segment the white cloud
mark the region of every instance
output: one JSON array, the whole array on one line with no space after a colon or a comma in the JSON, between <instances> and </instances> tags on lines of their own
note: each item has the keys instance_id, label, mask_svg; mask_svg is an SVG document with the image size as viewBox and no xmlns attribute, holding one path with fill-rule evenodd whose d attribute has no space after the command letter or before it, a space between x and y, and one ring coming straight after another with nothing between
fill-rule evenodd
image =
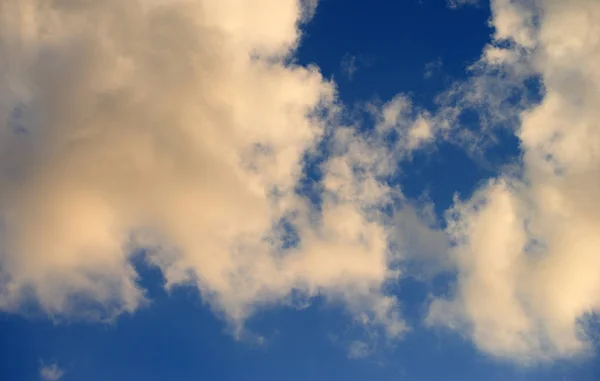
<instances>
[{"instance_id":1,"label":"white cloud","mask_svg":"<svg viewBox=\"0 0 600 381\"><path fill-rule=\"evenodd\" d=\"M294 0L161 1L0 1L0 126L0 229L0 308L17 312L23 302L34 298L50 315L108 317L136 309L146 300L130 258L135 249L147 249L146 260L162 270L169 288L186 283L198 287L204 299L237 327L260 306L290 301L295 293L340 301L365 324L381 324L389 337L398 337L408 330L396 298L385 289L402 274L404 262L418 259L437 269L448 267L439 255L449 244L427 215L427 208L409 202L387 181L398 169L398 162L441 137L453 140L461 111L471 107L483 112L481 135L487 135L491 125L519 121L517 132L523 151L523 167L489 182L469 200L457 201L448 218L448 233L457 245L450 260L460 274L455 297L432 302L428 323L443 324L468 334L479 348L493 355L520 361L558 358L583 353L588 348L578 322L588 312L600 309L599 243L600 213L595 201L600 182L598 119L600 81L597 70L600 33L593 22L600 17L600 4L591 0L539 2L496 0L492 4L495 39L484 51L466 83L457 84L439 98L440 109L432 114L416 108L406 96L398 96L379 107L371 107L377 123L373 131L337 125L335 85L323 79L317 69L288 63L301 35L297 26L314 11L314 1L309 10ZM321 203L318 207L294 191L302 175L302 157L316 148L327 135L328 157L322 164ZM545 94L542 104L523 113L530 101L507 102L532 74L542 76ZM287 247L282 221L290 225L299 238L297 246ZM367 353L364 345L355 344L354 354ZM475 147L483 137L465 137Z\"/></svg>"},{"instance_id":2,"label":"white cloud","mask_svg":"<svg viewBox=\"0 0 600 381\"><path fill-rule=\"evenodd\" d=\"M32 293L47 311L54 313L70 312L72 297L83 296L118 311L133 311L144 298L135 281L136 274L129 261L131 245L156 246L152 260L162 268L170 285L193 279L234 316L241 302L230 298L253 298L235 291L239 287L257 294L261 288L231 283L238 273L252 273L233 258L242 250L275 263L264 240L283 209L269 195L272 186L289 195L299 173L301 155L318 138L321 128L307 113L332 98L332 88L315 69L286 66L275 58L286 54L297 43L300 11L297 1L260 1L250 10L239 1L179 2L164 3L107 1L41 3L26 0L3 2L1 48L9 64L2 67L3 77L10 82L3 92L5 110L2 134L3 173L12 181L3 181L0 200L3 220L3 290L1 303L6 308L16 308L25 295ZM150 243L143 234L131 234L137 231L155 231ZM28 133L15 133L15 124L22 124ZM22 115L18 119L9 112L18 107ZM253 53L272 60L251 59ZM265 22L276 11L275 22Z\"/></svg>"},{"instance_id":3,"label":"white cloud","mask_svg":"<svg viewBox=\"0 0 600 381\"><path fill-rule=\"evenodd\" d=\"M420 116L411 127L408 132L408 146L410 149L414 149L418 147L422 144L433 139L433 132L431 123L426 117Z\"/></svg>"},{"instance_id":4,"label":"white cloud","mask_svg":"<svg viewBox=\"0 0 600 381\"><path fill-rule=\"evenodd\" d=\"M428 112L420 110L412 104L411 100L406 96L398 93L395 97L378 108L374 108L374 113L377 120L376 130L382 140L388 139L390 135L394 135L396 141L393 153L397 159L409 155L414 151L422 148L428 143L432 142L436 136L440 134L440 130L446 129L447 125L439 120L437 116L431 116Z\"/></svg>"},{"instance_id":5,"label":"white cloud","mask_svg":"<svg viewBox=\"0 0 600 381\"><path fill-rule=\"evenodd\" d=\"M592 0L535 2L495 0L492 4L497 39L508 40L510 51L488 50L488 56L505 64L504 75L518 75L525 64L542 78L545 95L540 105L521 113L518 134L523 152L523 166L516 174L509 172L480 189L472 199L457 203L449 217L449 232L457 244L454 258L459 274L455 299L433 301L428 319L430 323L443 324L468 333L479 348L495 356L521 362L547 360L584 354L590 348L581 322L591 313L600 309L600 274L596 271L600 265L600 241L597 233L600 228L600 210L597 206L600 177L600 141L599 126L600 78L597 67L600 57L600 30L594 21L600 17L600 3Z\"/></svg>"},{"instance_id":6,"label":"white cloud","mask_svg":"<svg viewBox=\"0 0 600 381\"><path fill-rule=\"evenodd\" d=\"M40 378L44 381L58 381L64 376L65 372L55 363L48 365L43 365L40 369Z\"/></svg>"},{"instance_id":7,"label":"white cloud","mask_svg":"<svg viewBox=\"0 0 600 381\"><path fill-rule=\"evenodd\" d=\"M294 190L302 174L301 162L305 153L313 150L332 121L318 116L325 109L335 116L335 87L321 77L317 69L287 63L299 39L298 24L314 10L314 0L307 11L297 0L213 0L168 2L160 0L129 1L111 0L39 2L34 0L2 0L0 18L0 97L0 162L3 178L0 184L1 241L0 262L0 308L17 312L24 301L34 299L51 315L109 319L125 311L132 312L146 300L130 258L137 248L147 249L146 260L162 270L169 287L185 284L197 285L204 299L238 328L255 308L291 299L294 291L309 297L320 295L345 302L351 312L383 326L391 338L406 332L396 299L385 292L385 285L400 274L394 267L400 256L390 249L390 220L381 209L401 193L385 184L385 176L393 172L399 157L381 135L361 135L352 127L336 129L329 158L323 165L323 203L319 210ZM409 151L431 138L430 128L423 118L404 121L399 113L391 116L396 126L408 126L401 152ZM291 225L299 237L298 245L286 248L282 220Z\"/></svg>"}]
</instances>

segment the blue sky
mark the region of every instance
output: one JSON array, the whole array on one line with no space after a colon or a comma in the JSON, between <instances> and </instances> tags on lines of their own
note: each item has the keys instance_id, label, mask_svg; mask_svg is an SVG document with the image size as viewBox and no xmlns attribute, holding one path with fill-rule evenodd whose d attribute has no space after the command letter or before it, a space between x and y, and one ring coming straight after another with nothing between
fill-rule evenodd
<instances>
[{"instance_id":1,"label":"blue sky","mask_svg":"<svg viewBox=\"0 0 600 381\"><path fill-rule=\"evenodd\" d=\"M0 381L235 380L599 380L597 314L600 307L598 176L600 172L599 76L596 72L600 43L593 15L600 15L600 4L593 0L561 1L329 0L200 0L72 1L43 6L32 0L0 0L0 97L0 169Z\"/></svg>"}]
</instances>

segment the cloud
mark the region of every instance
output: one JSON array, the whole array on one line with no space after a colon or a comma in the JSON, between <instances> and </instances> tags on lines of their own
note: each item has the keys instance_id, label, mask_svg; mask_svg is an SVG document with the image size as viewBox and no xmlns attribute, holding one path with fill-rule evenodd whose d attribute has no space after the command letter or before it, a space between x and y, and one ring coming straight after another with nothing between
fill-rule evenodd
<instances>
[{"instance_id":1,"label":"cloud","mask_svg":"<svg viewBox=\"0 0 600 381\"><path fill-rule=\"evenodd\" d=\"M437 58L437 59L427 63L424 68L424 78L428 79L432 78L437 75L441 72L443 66L443 62L441 58Z\"/></svg>"},{"instance_id":2,"label":"cloud","mask_svg":"<svg viewBox=\"0 0 600 381\"><path fill-rule=\"evenodd\" d=\"M600 209L596 206L600 181L599 128L600 77L596 68L600 55L600 31L593 21L600 16L600 4L595 1L581 0L570 2L553 1L537 2L494 0L492 6L497 46L489 47L484 57L505 66L501 72L505 78L518 78L526 67L543 81L543 97L540 104L520 112L517 133L523 153L521 168L507 171L478 190L470 200L458 201L448 215L449 232L455 244L454 259L458 273L457 292L452 299L438 299L431 305L428 321L432 324L443 324L466 333L479 348L497 357L524 363L581 355L589 352L590 344L585 328L587 319L600 309L600 277L596 270L600 264L598 232L600 225Z\"/></svg>"},{"instance_id":3,"label":"cloud","mask_svg":"<svg viewBox=\"0 0 600 381\"><path fill-rule=\"evenodd\" d=\"M399 158L414 151L422 148L432 142L440 131L446 128L446 125L438 121L435 116L431 116L427 111L421 110L413 105L411 100L406 96L398 93L395 97L378 108L374 108L375 117L377 121L376 129L381 135L384 140L391 134L396 142L393 152Z\"/></svg>"},{"instance_id":4,"label":"cloud","mask_svg":"<svg viewBox=\"0 0 600 381\"><path fill-rule=\"evenodd\" d=\"M368 343L361 341L354 341L349 345L348 352L348 357L352 359L356 359L368 357L371 354L372 350Z\"/></svg>"},{"instance_id":5,"label":"cloud","mask_svg":"<svg viewBox=\"0 0 600 381\"><path fill-rule=\"evenodd\" d=\"M357 62L357 57L349 54L345 54L341 61L340 65L340 69L343 75L344 74L348 79L348 80L352 80L354 77L354 75L358 69Z\"/></svg>"},{"instance_id":6,"label":"cloud","mask_svg":"<svg viewBox=\"0 0 600 381\"><path fill-rule=\"evenodd\" d=\"M131 259L142 250L144 260L162 271L168 287L195 286L210 306L237 329L257 308L319 296L342 304L364 325L379 325L393 339L409 331L397 299L387 288L404 274L410 261L419 261L434 271L454 268L459 276L453 296L432 302L427 323L451 327L470 337L478 348L496 357L518 361L538 361L578 355L590 349L581 321L600 308L598 264L600 214L596 201L600 183L598 162L600 81L597 72L599 32L592 21L600 17L600 4L590 0L538 2L493 0L494 41L483 50L481 59L469 69L470 79L456 83L438 97L438 111L422 110L403 95L368 107L376 125L371 129L344 119L334 83L324 80L316 67L295 65L293 55L301 36L301 24L313 13L317 3L286 0L163 1L65 0L50 2L0 0L0 128L0 309L16 312L33 300L51 316L109 319L140 307L147 299ZM434 146L441 138L482 150L498 128L509 127L520 139L523 160L483 186L469 200L457 200L447 216L446 236L431 217L431 205L408 201L392 180L414 151ZM318 166L319 178L312 179L318 202L296 191L304 178L304 161L326 146ZM471 109L479 114L479 130L470 130L461 124L461 115ZM529 97L528 80L540 78L542 101ZM371 343L356 343L353 354L371 351ZM452 245L452 256L441 255Z\"/></svg>"},{"instance_id":7,"label":"cloud","mask_svg":"<svg viewBox=\"0 0 600 381\"><path fill-rule=\"evenodd\" d=\"M297 44L300 9L297 1L263 1L251 10L238 1L212 2L179 2L61 1L41 6L37 1L3 2L2 50L9 63L1 68L6 82L2 132L3 180L0 201L3 219L2 260L2 306L15 309L25 296L32 294L49 313L70 312L72 302L82 297L98 302L115 313L134 310L144 298L129 260L133 246L151 249L150 260L162 269L170 285L193 281L212 294L233 315L235 288L232 279L249 264L234 261L238 250L269 258L265 239L280 213L271 194L274 187L288 195L299 173L301 155L317 139L321 127L307 115L332 96L332 88L315 69L287 66L280 60ZM275 8L279 14L275 22L264 22Z\"/></svg>"},{"instance_id":8,"label":"cloud","mask_svg":"<svg viewBox=\"0 0 600 381\"><path fill-rule=\"evenodd\" d=\"M17 313L23 304L35 301L49 315L68 318L111 319L124 312L133 312L146 301L145 291L139 285L131 257L144 250L143 259L163 272L167 288L183 285L197 286L204 300L237 329L258 307L293 301L293 295L343 301L350 312L384 328L390 337L397 337L407 330L395 297L385 293L386 284L398 278L401 254L390 249L391 220L385 211L402 194L385 182L400 158L430 140L433 133L425 114L405 120L388 105L382 116L386 131L370 135L353 126L339 126L335 85L323 79L317 68L289 63L300 38L300 25L314 10L316 3L290 0L161 1L65 0L46 3L30 0L0 2L0 54L5 58L0 64L0 170L0 308ZM323 179L317 183L322 201L319 206L295 191L303 175L302 160L330 135L328 157L321 165ZM402 144L390 145L385 134L393 130L403 131ZM290 234L298 236L295 244L289 245Z\"/></svg>"},{"instance_id":9,"label":"cloud","mask_svg":"<svg viewBox=\"0 0 600 381\"><path fill-rule=\"evenodd\" d=\"M40 369L40 378L45 381L58 381L63 377L65 373L56 363L53 363L49 365L43 365Z\"/></svg>"},{"instance_id":10,"label":"cloud","mask_svg":"<svg viewBox=\"0 0 600 381\"><path fill-rule=\"evenodd\" d=\"M479 4L479 0L447 0L446 2L448 7L452 9L461 8L459 7L468 6L474 6Z\"/></svg>"}]
</instances>

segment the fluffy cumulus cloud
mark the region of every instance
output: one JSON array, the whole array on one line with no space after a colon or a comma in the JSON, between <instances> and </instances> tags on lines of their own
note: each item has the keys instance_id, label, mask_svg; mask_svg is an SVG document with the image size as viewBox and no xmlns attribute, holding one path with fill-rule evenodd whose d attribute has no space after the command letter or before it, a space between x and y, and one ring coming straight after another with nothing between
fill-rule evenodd
<instances>
[{"instance_id":1,"label":"fluffy cumulus cloud","mask_svg":"<svg viewBox=\"0 0 600 381\"><path fill-rule=\"evenodd\" d=\"M316 68L295 65L291 57L300 37L300 24L314 13L316 2L291 0L208 0L188 1L54 0L1 0L0 5L0 166L0 308L16 312L26 303L35 302L50 315L105 319L136 310L146 299L131 259L136 255L162 271L168 287L190 284L198 287L204 300L231 322L240 324L258 306L289 300L298 293L309 297L319 295L342 301L365 322L382 324L391 337L406 331L395 297L385 294L386 282L396 278L399 254L390 249L390 217L382 210L401 194L386 185L385 176L393 172L394 148L381 149L384 135L363 136L352 126L331 130L337 109L334 84L324 80ZM295 192L303 175L303 160L328 135L329 157L321 164L320 204ZM414 148L431 138L431 129L426 119L414 121L402 141L404 151ZM401 131L399 114L386 109L382 129Z\"/></svg>"},{"instance_id":2,"label":"fluffy cumulus cloud","mask_svg":"<svg viewBox=\"0 0 600 381\"><path fill-rule=\"evenodd\" d=\"M293 58L302 25L316 10L316 1L282 0L53 0L0 0L0 309L16 312L32 301L53 316L107 319L135 310L147 300L133 262L140 259L161 270L168 288L186 284L197 287L207 303L237 328L258 307L318 296L344 304L360 323L382 325L388 337L397 337L407 330L397 298L386 291L416 260L427 275L453 267L458 279L453 295L431 302L427 323L452 327L471 337L478 348L499 358L533 361L578 355L589 349L584 323L600 306L600 209L595 201L600 189L600 76L597 69L600 59L600 3L594 0L492 0L493 41L484 49L481 60L470 68L470 78L438 96L438 110L424 111L400 94L384 104L368 106L375 124L370 129L341 117L334 83L323 79L317 68L296 65ZM407 200L392 179L399 173L398 163L443 138L480 147L499 127L516 126L523 159L478 189L470 199L458 200L447 214L447 231L438 230L431 205ZM480 113L480 129L462 129L460 113L472 109ZM356 341L350 346L350 357L363 357L373 351L371 343ZM540 80L543 97L534 107L530 96L531 78ZM315 174L307 173L305 163L316 166Z\"/></svg>"},{"instance_id":3,"label":"fluffy cumulus cloud","mask_svg":"<svg viewBox=\"0 0 600 381\"><path fill-rule=\"evenodd\" d=\"M600 113L597 106L600 102L600 76L597 69L600 58L600 28L595 20L600 19L600 3L594 0L561 1L557 0L531 1L493 0L492 4L495 41L485 52L483 59L502 68L502 73L513 80L525 75L539 75L543 84L543 97L539 105L521 112L517 132L522 150L522 165L508 170L500 177L490 181L469 200L458 201L448 215L449 233L455 243L453 259L459 274L455 297L433 301L428 319L430 323L450 326L468 334L479 348L497 357L526 362L582 355L591 347L585 326L600 307L600 211L597 200L600 189Z\"/></svg>"}]
</instances>

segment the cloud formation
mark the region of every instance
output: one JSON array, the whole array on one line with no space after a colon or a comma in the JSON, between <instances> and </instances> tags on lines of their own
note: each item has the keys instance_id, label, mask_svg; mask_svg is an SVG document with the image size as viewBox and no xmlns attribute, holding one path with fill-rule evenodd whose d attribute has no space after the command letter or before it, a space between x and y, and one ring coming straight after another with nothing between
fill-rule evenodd
<instances>
[{"instance_id":1,"label":"cloud formation","mask_svg":"<svg viewBox=\"0 0 600 381\"><path fill-rule=\"evenodd\" d=\"M510 170L481 188L470 200L458 201L448 215L449 232L456 245L453 258L458 271L457 292L453 299L433 301L428 319L431 324L444 324L469 334L479 348L497 357L523 362L569 357L585 353L590 345L584 324L600 306L600 240L600 211L596 205L599 188L600 116L597 105L600 101L600 77L596 68L600 58L600 30L595 22L600 16L600 3L592 0L564 1L523 1L493 0L492 5L495 43L487 48L482 59L500 68L504 76L516 80L528 75L540 75L543 85L543 98L540 104L521 113L517 132L523 153L522 167Z\"/></svg>"},{"instance_id":2,"label":"cloud formation","mask_svg":"<svg viewBox=\"0 0 600 381\"><path fill-rule=\"evenodd\" d=\"M106 319L137 309L146 299L131 259L143 249L143 259L161 270L169 287L185 284L198 286L204 300L237 327L259 306L293 300L293 295L318 296L343 301L363 322L381 324L392 338L406 331L396 298L385 293L385 284L400 275L395 265L401 255L390 250L389 217L381 210L401 193L388 187L384 177L394 171L395 147L385 147L383 134L364 135L352 126L335 128L337 108L334 84L324 80L316 68L295 65L291 58L300 36L299 25L314 12L316 3L293 0L218 0L181 1L59 0L51 2L1 0L0 9L0 99L0 147L2 178L0 189L0 308L17 312L23 304L36 301L49 315ZM322 201L319 206L295 191L303 175L303 160L330 134L328 158L320 166L324 177L318 185ZM427 120L412 121L402 141L404 151L418 147L431 136ZM392 124L384 120L386 132L405 128L397 114Z\"/></svg>"},{"instance_id":3,"label":"cloud formation","mask_svg":"<svg viewBox=\"0 0 600 381\"><path fill-rule=\"evenodd\" d=\"M293 302L296 295L342 301L361 323L382 325L389 337L399 337L407 330L397 298L386 291L413 259L425 264L429 274L452 265L459 275L454 296L431 303L427 323L452 327L470 336L479 349L500 358L521 361L547 360L584 354L589 346L582 322L600 308L599 210L596 200L600 185L599 78L600 31L593 21L600 19L600 4L592 0L492 1L494 39L470 71L471 77L440 95L436 112L420 110L403 94L369 109L375 122L372 129L342 121L334 83L323 79L317 68L296 65L292 56L301 36L300 27L315 11L315 1L279 0L140 0L136 1L100 0L0 0L0 247L0 309L14 312L33 300L49 315L103 319L134 311L147 300L132 261L136 255L162 271L168 287L195 285L207 303L238 329L257 307ZM442 139L466 142L475 150L500 127L515 124L523 155L521 162L485 184L470 199L457 201L447 215L447 232L437 230L431 207L408 200L390 179L397 174L399 162ZM306 176L304 163L321 154L310 197L297 190ZM480 112L480 128L475 131L460 127L460 114L469 108ZM532 107L527 81L540 78L542 102ZM369 343L354 341L349 355L360 358L373 350ZM449 260L445 255L451 239L454 245ZM63 375L54 364L47 371Z\"/></svg>"},{"instance_id":4,"label":"cloud formation","mask_svg":"<svg viewBox=\"0 0 600 381\"><path fill-rule=\"evenodd\" d=\"M43 365L40 369L40 378L44 381L58 381L64 376L65 372L55 363L48 365Z\"/></svg>"},{"instance_id":5,"label":"cloud formation","mask_svg":"<svg viewBox=\"0 0 600 381\"><path fill-rule=\"evenodd\" d=\"M312 109L331 98L333 90L314 69L286 66L282 60L297 41L300 4L294 1L259 4L250 10L239 1L189 2L58 1L49 3L24 0L2 2L2 52L7 59L2 68L4 80L2 126L3 185L0 200L3 218L2 262L3 276L2 304L11 309L27 293L33 293L48 312L68 311L70 297L81 294L117 310L133 310L144 299L129 259L131 246L158 247L151 259L163 270L170 285L193 279L205 288L219 289L219 294L234 294L230 279L238 269L232 268L234 252L253 240L259 245L279 215L270 195L275 186L284 194L291 189L300 170L299 158L319 134L320 127L307 116ZM276 22L262 22L274 6L279 12ZM151 230L156 241L140 243ZM255 246L251 251L266 251Z\"/></svg>"}]
</instances>

